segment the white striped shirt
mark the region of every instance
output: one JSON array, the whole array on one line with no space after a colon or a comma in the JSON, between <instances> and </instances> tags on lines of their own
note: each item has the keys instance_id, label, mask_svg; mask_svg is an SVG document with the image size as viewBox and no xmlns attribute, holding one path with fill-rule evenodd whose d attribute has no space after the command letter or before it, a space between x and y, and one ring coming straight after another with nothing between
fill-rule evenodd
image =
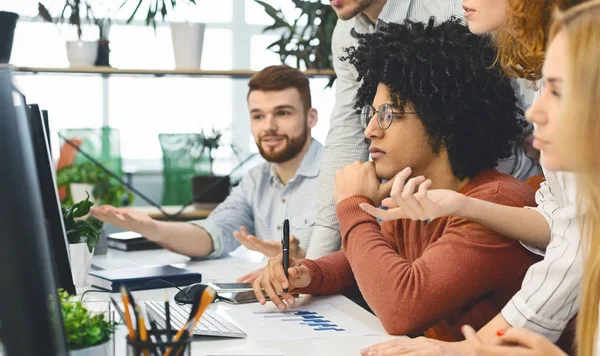
<instances>
[{"instance_id":1,"label":"white striped shirt","mask_svg":"<svg viewBox=\"0 0 600 356\"><path fill-rule=\"evenodd\" d=\"M571 173L543 170L546 180L536 193L537 208L531 208L540 212L548 222L551 232L551 238L545 252L523 245L534 252L545 255L543 260L533 265L528 269L521 288L502 310L501 314L510 325L522 327L540 333L553 342L557 341L569 321L578 311L580 304L580 293L583 274L583 262L580 230L578 224L581 216L577 209L577 198L575 176ZM540 89L533 94L534 100L540 95L542 84L540 80L539 85Z\"/></svg>"},{"instance_id":2,"label":"white striped shirt","mask_svg":"<svg viewBox=\"0 0 600 356\"><path fill-rule=\"evenodd\" d=\"M570 319L577 313L580 303L580 293L583 271L580 231L578 225L579 212L577 211L575 178L572 173L545 171L546 180L536 194L537 210L546 218L551 230L551 237L550 242L546 249L544 259L533 265L529 268L523 281L521 289L502 310L502 315L510 325L522 327L542 334L554 343L559 338Z\"/></svg>"},{"instance_id":3,"label":"white striped shirt","mask_svg":"<svg viewBox=\"0 0 600 356\"><path fill-rule=\"evenodd\" d=\"M339 250L341 242L333 197L334 176L337 170L357 160L366 161L369 154L359 116L353 108L355 97L360 84L356 79L358 75L353 65L340 59L345 54L343 48L358 46L358 40L351 35L352 29L358 33L372 33L376 31L378 25L389 23L402 23L405 19L426 22L431 16L435 16L437 22L441 22L453 16L463 18L462 0L388 0L378 18L377 24L373 24L367 17L361 14L347 21L338 20L332 38L333 65L337 76L336 89L336 100L330 121L330 127L326 141L326 148L321 167L318 189L318 211L316 224L306 257L314 259Z\"/></svg>"}]
</instances>

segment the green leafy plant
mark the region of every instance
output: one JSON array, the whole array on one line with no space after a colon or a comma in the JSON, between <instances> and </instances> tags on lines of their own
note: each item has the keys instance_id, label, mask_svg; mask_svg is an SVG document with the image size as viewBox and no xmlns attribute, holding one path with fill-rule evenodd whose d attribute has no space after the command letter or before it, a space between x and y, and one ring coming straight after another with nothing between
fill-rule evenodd
<instances>
[{"instance_id":1,"label":"green leafy plant","mask_svg":"<svg viewBox=\"0 0 600 356\"><path fill-rule=\"evenodd\" d=\"M68 243L73 244L85 242L87 245L90 252L91 253L98 243L103 223L95 218L82 219L88 214L93 203L89 199L89 195L87 195L86 199L70 206L62 205L62 212Z\"/></svg>"},{"instance_id":2,"label":"green leafy plant","mask_svg":"<svg viewBox=\"0 0 600 356\"><path fill-rule=\"evenodd\" d=\"M67 20L69 24L76 26L79 40L82 36L82 20L86 20L91 23L97 23L92 10L91 1L87 0L65 0L65 5L64 5L60 15L54 19L47 8L42 3L38 2L38 13L41 18L50 23L63 23ZM81 15L85 12L85 16Z\"/></svg>"},{"instance_id":3,"label":"green leafy plant","mask_svg":"<svg viewBox=\"0 0 600 356\"><path fill-rule=\"evenodd\" d=\"M337 21L337 16L329 3L324 5L321 1L299 0L292 0L299 14L294 20L288 22L282 11L261 0L253 0L263 7L265 12L275 22L262 30L265 32L277 30L281 35L279 39L266 47L279 55L282 64L290 57L295 58L297 68L301 68L302 63L308 69L333 69L332 60L331 43L333 30Z\"/></svg>"},{"instance_id":4,"label":"green leafy plant","mask_svg":"<svg viewBox=\"0 0 600 356\"><path fill-rule=\"evenodd\" d=\"M193 137L189 138L186 144L188 148L191 155L198 160L205 158L208 158L209 162L209 171L210 175L213 175L213 164L214 160L213 155L213 151L217 149L221 146L222 132L219 131L213 128L211 134L207 134L203 132L198 136Z\"/></svg>"},{"instance_id":5,"label":"green leafy plant","mask_svg":"<svg viewBox=\"0 0 600 356\"><path fill-rule=\"evenodd\" d=\"M70 183L85 183L94 185L92 195L97 202L101 205L111 205L117 207L131 204L135 196L103 170L91 162L87 162L76 165L63 167L57 171L57 183L58 187L66 186L68 194L63 203L69 205L73 203L70 188Z\"/></svg>"},{"instance_id":6,"label":"green leafy plant","mask_svg":"<svg viewBox=\"0 0 600 356\"><path fill-rule=\"evenodd\" d=\"M62 289L58 289L58 293L67 345L69 350L75 350L82 349L102 344L110 340L111 336L114 332L116 323L105 319L105 317L103 313L93 315L88 309L83 306L82 302L73 300L69 293Z\"/></svg>"},{"instance_id":7,"label":"green leafy plant","mask_svg":"<svg viewBox=\"0 0 600 356\"><path fill-rule=\"evenodd\" d=\"M164 21L169 11L174 11L178 2L180 3L184 2L188 4L196 5L196 0L128 0L124 0L119 9L123 8L127 3L131 2L135 3L137 1L136 6L134 10L131 14L127 21L128 25L133 19L142 6L143 3L147 3L147 9L145 21L146 25L151 25L156 31L156 17L159 13L161 16L163 21Z\"/></svg>"}]
</instances>

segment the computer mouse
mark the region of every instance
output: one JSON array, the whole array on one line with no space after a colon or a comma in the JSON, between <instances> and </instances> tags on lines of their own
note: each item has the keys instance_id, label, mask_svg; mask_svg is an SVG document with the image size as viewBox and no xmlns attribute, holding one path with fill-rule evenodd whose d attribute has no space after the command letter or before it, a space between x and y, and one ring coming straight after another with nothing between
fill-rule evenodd
<instances>
[{"instance_id":1,"label":"computer mouse","mask_svg":"<svg viewBox=\"0 0 600 356\"><path fill-rule=\"evenodd\" d=\"M180 290L174 297L175 302L182 304L193 304L198 301L201 296L207 285L199 283L196 284L192 284Z\"/></svg>"}]
</instances>

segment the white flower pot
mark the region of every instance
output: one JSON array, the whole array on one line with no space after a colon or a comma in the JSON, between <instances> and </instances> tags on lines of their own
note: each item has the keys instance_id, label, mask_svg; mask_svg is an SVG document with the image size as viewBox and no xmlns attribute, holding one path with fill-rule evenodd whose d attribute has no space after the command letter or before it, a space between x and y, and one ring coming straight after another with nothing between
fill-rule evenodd
<instances>
[{"instance_id":1,"label":"white flower pot","mask_svg":"<svg viewBox=\"0 0 600 356\"><path fill-rule=\"evenodd\" d=\"M199 69L201 61L205 28L205 24L199 23L170 23L172 41L176 68L179 69Z\"/></svg>"},{"instance_id":2,"label":"white flower pot","mask_svg":"<svg viewBox=\"0 0 600 356\"><path fill-rule=\"evenodd\" d=\"M70 351L68 356L103 356L112 355L112 351L110 347L111 343L110 340L102 344L83 349Z\"/></svg>"},{"instance_id":3,"label":"white flower pot","mask_svg":"<svg viewBox=\"0 0 600 356\"><path fill-rule=\"evenodd\" d=\"M87 287L87 276L89 272L92 262L93 252L92 250L91 254L88 248L87 243L78 243L74 244L69 244L71 263L71 268L73 277L73 281L76 287Z\"/></svg>"},{"instance_id":4,"label":"white flower pot","mask_svg":"<svg viewBox=\"0 0 600 356\"><path fill-rule=\"evenodd\" d=\"M71 67L86 67L93 66L96 60L97 56L98 49L98 45L97 41L66 41L67 57Z\"/></svg>"},{"instance_id":5,"label":"white flower pot","mask_svg":"<svg viewBox=\"0 0 600 356\"><path fill-rule=\"evenodd\" d=\"M92 184L82 183L71 183L69 186L73 203L77 203L86 199L87 196L86 193L89 194L89 200L94 203L93 192L94 187Z\"/></svg>"}]
</instances>

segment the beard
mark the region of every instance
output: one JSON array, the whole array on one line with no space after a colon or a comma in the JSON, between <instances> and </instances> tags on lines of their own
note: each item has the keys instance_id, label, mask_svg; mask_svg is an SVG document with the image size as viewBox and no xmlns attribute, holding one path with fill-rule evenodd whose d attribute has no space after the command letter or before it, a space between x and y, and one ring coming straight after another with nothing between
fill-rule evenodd
<instances>
[{"instance_id":1,"label":"beard","mask_svg":"<svg viewBox=\"0 0 600 356\"><path fill-rule=\"evenodd\" d=\"M302 133L295 137L283 136L284 143L282 147L274 148L269 147L264 149L261 143L262 137L271 136L276 136L274 132L268 132L261 136L258 142L256 142L257 146L262 157L267 161L271 163L283 163L297 156L302 150L308 138L309 131L307 127L304 125Z\"/></svg>"}]
</instances>

